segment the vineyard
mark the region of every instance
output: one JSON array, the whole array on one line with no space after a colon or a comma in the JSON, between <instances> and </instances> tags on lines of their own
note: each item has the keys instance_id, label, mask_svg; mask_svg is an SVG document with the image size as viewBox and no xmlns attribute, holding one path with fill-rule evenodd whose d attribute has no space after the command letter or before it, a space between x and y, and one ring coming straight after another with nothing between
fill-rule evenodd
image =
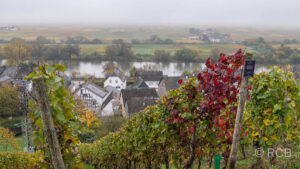
<instances>
[{"instance_id":1,"label":"vineyard","mask_svg":"<svg viewBox=\"0 0 300 169\"><path fill-rule=\"evenodd\" d=\"M181 87L168 93L158 101L156 105L147 108L128 121L125 126L115 133L112 133L92 144L81 144L78 148L84 162L92 165L98 168L156 168L164 165L168 169L170 164L179 168L191 168L194 161L198 160L207 159L219 154L223 155L224 163L224 168L226 168L232 142L234 122L237 106L238 89L241 79L240 67L243 63L244 56L240 51L234 55L227 57L222 53L216 65L209 60L206 62L207 70L198 75L197 79L190 79L186 81L181 80L177 83L182 83ZM299 128L300 89L298 84L292 76L292 73L281 70L277 67L273 67L269 73L263 73L256 75L251 81L250 92L248 97L248 101L243 128L243 132L240 146L243 147L253 145L260 148L287 146L292 147L296 149L299 144L300 135ZM291 162L287 165L298 165ZM269 159L271 163L276 157ZM257 163L261 162L260 158Z\"/></svg>"},{"instance_id":2,"label":"vineyard","mask_svg":"<svg viewBox=\"0 0 300 169\"><path fill-rule=\"evenodd\" d=\"M240 50L234 54L227 56L221 52L218 62L214 63L209 58L206 62L206 69L199 73L197 77L186 80L182 79L178 81L180 88L170 91L164 96L157 100L155 105L146 108L130 119L117 132L111 133L92 143L79 143L77 136L80 129L92 123L90 118L84 118L87 112L81 109L77 108L72 96L63 88L63 79L57 75L56 71L64 71L64 68L58 65L44 65L36 69L36 72L29 75L30 80L43 77L47 93L60 148L66 168L83 168L83 163L98 168L117 168L121 169L154 168L182 168L186 169L193 168L211 168L213 164L213 158L218 155L222 156L222 167L227 169L230 156L230 152L233 141L233 136L242 79L242 69L245 59L244 51ZM282 168L299 168L300 124L300 85L289 70L289 68L271 67L268 72L262 72L249 79L246 107L244 114L239 142L239 147L245 159L250 157L245 153L245 149L250 149L254 152L259 149L267 151L271 148L275 153L255 157L255 162L248 168L268 168L276 165ZM38 100L33 100L30 105L33 111L30 118L34 123L35 132L34 143L38 151L32 155L20 154L32 160L32 165L27 164L28 168L36 168L37 161L42 161L43 167L48 168L52 163L51 156L47 147L48 145L43 135L43 127L40 116L41 111L37 105ZM21 160L14 154L0 153L0 166L4 166L15 159L17 164ZM287 153L282 151L287 149L291 150L288 158L284 158ZM43 154L37 157L36 153Z\"/></svg>"}]
</instances>

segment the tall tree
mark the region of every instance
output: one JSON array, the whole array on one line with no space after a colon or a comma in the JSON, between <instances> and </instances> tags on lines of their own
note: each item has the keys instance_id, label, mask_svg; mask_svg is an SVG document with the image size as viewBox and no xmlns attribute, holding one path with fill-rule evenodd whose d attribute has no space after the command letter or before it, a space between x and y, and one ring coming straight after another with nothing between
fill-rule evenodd
<instances>
[{"instance_id":1,"label":"tall tree","mask_svg":"<svg viewBox=\"0 0 300 169\"><path fill-rule=\"evenodd\" d=\"M17 39L15 40L14 40L10 43L6 45L5 44L4 50L4 54L5 56L8 60L8 64L10 65L14 65L18 66L18 65L31 57L31 45L25 43L25 41L21 39Z\"/></svg>"},{"instance_id":2,"label":"tall tree","mask_svg":"<svg viewBox=\"0 0 300 169\"><path fill-rule=\"evenodd\" d=\"M107 74L111 73L116 69L116 65L112 62L108 62L104 65L103 70L105 74Z\"/></svg>"},{"instance_id":3,"label":"tall tree","mask_svg":"<svg viewBox=\"0 0 300 169\"><path fill-rule=\"evenodd\" d=\"M0 115L1 117L5 117L10 116L17 115L19 110L19 98L20 94L16 89L9 85L5 84L4 83L1 87L0 85Z\"/></svg>"}]
</instances>

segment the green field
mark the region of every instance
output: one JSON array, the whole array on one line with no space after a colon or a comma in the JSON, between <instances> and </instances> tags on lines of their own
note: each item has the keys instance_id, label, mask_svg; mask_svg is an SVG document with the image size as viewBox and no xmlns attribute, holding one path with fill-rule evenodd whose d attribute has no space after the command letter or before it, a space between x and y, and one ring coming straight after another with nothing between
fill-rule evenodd
<instances>
[{"instance_id":1,"label":"green field","mask_svg":"<svg viewBox=\"0 0 300 169\"><path fill-rule=\"evenodd\" d=\"M205 44L199 43L201 44L172 44L168 45L150 44L134 45L133 44L132 49L135 55L136 54L153 55L155 50L164 50L169 52L173 55L177 50L185 48L188 48L196 50L200 52L204 55L209 55L212 49L216 48L226 53L232 53L239 49L240 48L245 48L245 46L236 44ZM90 54L94 52L98 52L103 53L105 52L106 44L102 44L98 45L80 45L81 53L84 54Z\"/></svg>"},{"instance_id":2,"label":"green field","mask_svg":"<svg viewBox=\"0 0 300 169\"><path fill-rule=\"evenodd\" d=\"M179 42L181 41L188 42L189 28L194 26L127 26L58 26L60 25L52 26L23 26L21 25L19 30L15 32L7 31L0 31L0 39L4 39L9 40L14 37L18 37L23 38L27 40L34 40L38 36L44 36L50 39L67 39L67 37L84 36L90 38L99 38L104 41L110 41L113 39L121 38L127 41L131 41L133 39L144 40L155 34L164 39L169 38ZM300 29L284 29L272 28L250 27L218 27L196 26L196 28L204 29L209 28L216 28L219 32L223 33L227 33L231 35L231 39L237 41L242 41L246 39L255 38L260 36L264 38L268 41L276 40L279 41L286 39L300 39Z\"/></svg>"},{"instance_id":3,"label":"green field","mask_svg":"<svg viewBox=\"0 0 300 169\"><path fill-rule=\"evenodd\" d=\"M37 36L44 36L50 40L65 40L69 37L82 36L86 37L90 39L97 38L101 39L105 44L98 45L88 44L84 44L80 45L81 50L81 54L90 54L94 52L105 53L106 46L111 43L112 40L121 38L127 42L131 42L132 39L136 39L142 41L147 40L152 35L156 35L162 39L169 38L179 43L170 45L158 44L148 44L134 45L132 47L134 54L147 55L153 55L155 50L165 50L173 54L179 49L188 48L200 51L205 56L209 55L212 49L217 48L221 51L229 54L234 52L240 48L245 48L245 46L234 44L205 44L197 40L189 40L188 37L191 36L188 29L193 26L185 26L113 26L38 26L19 26L19 30L14 32L10 31L0 31L0 39L10 40L11 38L16 37L22 38L28 40L35 40ZM252 38L263 37L268 42L275 40L278 41L282 41L285 39L298 39L300 42L300 30L292 29L261 28L257 27L203 27L197 26L196 28L204 29L209 28L216 28L218 32L230 34L230 38L235 41L241 41ZM300 49L300 45L286 45L295 48ZM4 45L1 43L0 47ZM248 50L251 51L250 47Z\"/></svg>"},{"instance_id":4,"label":"green field","mask_svg":"<svg viewBox=\"0 0 300 169\"><path fill-rule=\"evenodd\" d=\"M283 46L289 47L293 49L297 49L300 50L300 44L286 44ZM278 48L282 45L279 44L275 44L277 45L272 45L273 48Z\"/></svg>"},{"instance_id":5,"label":"green field","mask_svg":"<svg viewBox=\"0 0 300 169\"><path fill-rule=\"evenodd\" d=\"M211 51L212 49L216 48L226 53L232 53L236 51L237 49L241 48L245 48L245 46L237 44L206 44L201 43L197 44L150 44L132 45L132 49L135 55L136 54L142 54L153 55L155 50L164 50L169 52L173 55L177 50L181 49L186 48L196 50L203 53L201 54L208 55ZM110 45L108 44L81 44L79 46L82 54L90 54L94 52L105 53L106 46ZM0 50L3 50L3 46L6 44L0 44Z\"/></svg>"}]
</instances>

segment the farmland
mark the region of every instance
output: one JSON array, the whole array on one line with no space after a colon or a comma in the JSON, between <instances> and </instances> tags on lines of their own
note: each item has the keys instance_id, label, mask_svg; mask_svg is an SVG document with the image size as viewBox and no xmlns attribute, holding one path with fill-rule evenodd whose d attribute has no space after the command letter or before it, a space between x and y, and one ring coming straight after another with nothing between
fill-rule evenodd
<instances>
[{"instance_id":1,"label":"farmland","mask_svg":"<svg viewBox=\"0 0 300 169\"><path fill-rule=\"evenodd\" d=\"M216 48L226 53L232 53L238 49L241 48L245 48L245 46L236 44L205 44L201 43L199 44L147 44L133 45L132 48L134 54L138 54L153 55L155 50L164 50L169 52L173 54L179 49L187 48L199 51L200 52L205 55L209 55L212 49ZM105 53L105 49L107 45L108 44L101 44L97 45L89 44L83 44L85 45L80 45L80 47L82 54L90 54L94 52Z\"/></svg>"},{"instance_id":2,"label":"farmland","mask_svg":"<svg viewBox=\"0 0 300 169\"><path fill-rule=\"evenodd\" d=\"M299 30L291 29L277 29L242 27L214 27L217 32L230 35L230 40L225 43L207 43L201 40L193 40L189 39L190 33L188 26L147 26L73 26L19 26L20 29L16 31L0 31L0 40L4 40L7 44L13 38L21 38L30 43L36 41L37 36L42 36L50 41L44 45L47 46L58 45L61 47L67 44L77 44L80 50L73 59L86 60L109 60L112 58L106 57L106 48L112 44L114 40L121 39L126 43L131 43L132 54L136 57L132 60L145 61L155 61L154 54L156 50L162 50L169 53L172 57L169 61L179 61L174 58L176 51L184 49L189 49L197 52L198 58L193 61L202 61L210 56L214 56L221 51L227 54L231 54L238 49L247 49L247 52L255 53L255 58L263 62L282 62L282 59L274 54L271 49L263 45L267 44L277 50L286 39L300 39L300 34ZM91 42L96 38L102 42L97 44L92 43L72 42L68 41L69 38L76 38L80 37ZM261 36L264 40L262 46L257 45L244 45L245 40L254 41ZM297 62L297 56L289 56L290 52L286 54L281 58L285 58L284 62ZM287 44L286 46L292 48L300 49L300 44ZM152 36L156 36L160 41L150 41ZM3 51L4 42L0 46L0 52ZM65 59L69 57L55 57L55 59ZM166 38L172 41L170 43L165 43ZM200 29L206 29L210 27L196 27ZM133 40L137 42L133 44ZM53 57L53 54L48 55ZM267 54L269 58L266 59ZM117 60L123 60L119 58Z\"/></svg>"},{"instance_id":3,"label":"farmland","mask_svg":"<svg viewBox=\"0 0 300 169\"><path fill-rule=\"evenodd\" d=\"M89 38L99 38L106 42L110 41L113 39L121 38L125 40L130 41L133 39L143 40L149 38L149 36L155 34L163 38L169 38L173 39L178 42L196 42L188 40L188 36L190 35L188 31L189 27L188 26L182 27L184 26L105 26L101 25L97 26L58 26L60 25L52 26L23 26L21 25L19 30L15 32L0 31L0 39L4 39L8 40L15 37L23 38L27 40L34 40L38 36L44 36L50 39L65 39L71 36L85 36ZM251 27L213 27L222 33L229 33L233 41L242 41L246 39L256 38L260 36L265 38L267 41L271 41L275 40L278 41L291 38L300 39L300 33L299 29L282 29ZM198 28L203 29L210 28L207 26L198 26Z\"/></svg>"},{"instance_id":4,"label":"farmland","mask_svg":"<svg viewBox=\"0 0 300 169\"><path fill-rule=\"evenodd\" d=\"M286 47L289 47L293 49L296 49L300 50L300 44L285 44ZM272 45L273 48L278 48L282 45L279 44L275 44L277 45Z\"/></svg>"}]
</instances>

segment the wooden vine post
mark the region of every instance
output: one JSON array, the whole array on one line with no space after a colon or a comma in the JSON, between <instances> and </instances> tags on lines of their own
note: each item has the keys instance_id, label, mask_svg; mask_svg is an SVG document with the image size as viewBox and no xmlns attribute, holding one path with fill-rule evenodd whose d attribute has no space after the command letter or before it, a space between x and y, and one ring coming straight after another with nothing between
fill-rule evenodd
<instances>
[{"instance_id":1,"label":"wooden vine post","mask_svg":"<svg viewBox=\"0 0 300 169\"><path fill-rule=\"evenodd\" d=\"M254 74L255 62L254 60L245 60L245 62L242 73L243 73L242 81L241 82L241 86L239 94L239 101L238 106L235 123L233 138L230 154L229 159L229 169L234 169L235 167L236 160L238 148L238 144L239 144L241 130L243 118L243 114L247 97L248 93L248 79L249 77L253 77ZM249 54L246 54L246 59L248 59L252 56L250 55L249 57Z\"/></svg>"},{"instance_id":2,"label":"wooden vine post","mask_svg":"<svg viewBox=\"0 0 300 169\"><path fill-rule=\"evenodd\" d=\"M45 85L42 77L34 79L33 80L33 88L37 98L41 112L41 116L43 127L45 140L50 150L52 160L52 164L55 169L65 169L65 167L60 148L59 144L55 130L53 120L51 114L49 105L48 101L48 97L45 89Z\"/></svg>"}]
</instances>

